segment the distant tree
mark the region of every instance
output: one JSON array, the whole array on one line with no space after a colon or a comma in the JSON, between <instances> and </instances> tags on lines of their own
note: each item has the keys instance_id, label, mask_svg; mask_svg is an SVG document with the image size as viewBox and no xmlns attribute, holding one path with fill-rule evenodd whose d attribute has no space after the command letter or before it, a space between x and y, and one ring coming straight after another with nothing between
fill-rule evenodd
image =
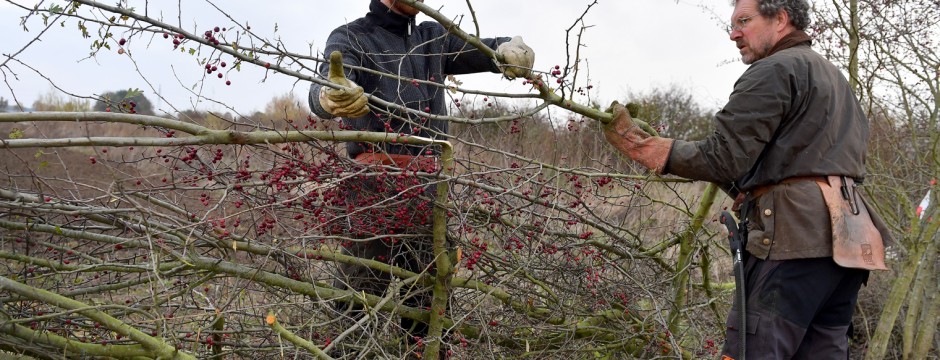
<instances>
[{"instance_id":1,"label":"distant tree","mask_svg":"<svg viewBox=\"0 0 940 360\"><path fill-rule=\"evenodd\" d=\"M290 93L289 93L273 97L265 106L264 115L281 119L303 119L309 114L306 103L302 103L302 99L298 98Z\"/></svg>"},{"instance_id":2,"label":"distant tree","mask_svg":"<svg viewBox=\"0 0 940 360\"><path fill-rule=\"evenodd\" d=\"M6 112L9 105L8 100L2 97L0 97L0 113L5 112Z\"/></svg>"},{"instance_id":3,"label":"distant tree","mask_svg":"<svg viewBox=\"0 0 940 360\"><path fill-rule=\"evenodd\" d=\"M176 119L183 121L201 124L203 123L205 118L210 115L208 112L188 109L177 112Z\"/></svg>"},{"instance_id":4,"label":"distant tree","mask_svg":"<svg viewBox=\"0 0 940 360\"><path fill-rule=\"evenodd\" d=\"M53 90L52 90L40 96L33 104L34 111L54 111L77 112L86 112L91 109L90 102L87 100L72 98L66 98Z\"/></svg>"},{"instance_id":5,"label":"distant tree","mask_svg":"<svg viewBox=\"0 0 940 360\"><path fill-rule=\"evenodd\" d=\"M699 104L688 89L677 86L672 86L668 88L658 88L644 94L631 94L629 102L636 105L633 116L645 120L658 129L663 136L672 137L688 140L700 140L715 130L711 120L716 111L706 109Z\"/></svg>"},{"instance_id":6,"label":"distant tree","mask_svg":"<svg viewBox=\"0 0 940 360\"><path fill-rule=\"evenodd\" d=\"M128 89L108 92L101 95L99 99L94 106L94 111L102 111L128 113L147 115L154 115L152 104L143 94L142 90L136 89Z\"/></svg>"}]
</instances>

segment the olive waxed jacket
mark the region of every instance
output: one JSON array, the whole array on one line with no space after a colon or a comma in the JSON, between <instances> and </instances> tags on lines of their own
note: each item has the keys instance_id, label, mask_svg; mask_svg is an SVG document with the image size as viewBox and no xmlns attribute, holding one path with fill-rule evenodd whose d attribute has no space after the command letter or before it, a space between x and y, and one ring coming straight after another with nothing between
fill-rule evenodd
<instances>
[{"instance_id":1,"label":"olive waxed jacket","mask_svg":"<svg viewBox=\"0 0 940 360\"><path fill-rule=\"evenodd\" d=\"M753 63L737 81L727 104L715 116L717 132L703 140L692 142L678 140L674 143L664 172L688 178L718 183L732 196L764 186L779 184L757 199L749 215L748 252L762 259L780 260L832 256L832 239L829 215L820 190L813 180L780 184L784 179L809 176L843 175L861 181L865 175L865 159L869 134L869 123L848 82L837 67L813 50L809 41L781 50Z\"/></svg>"}]
</instances>

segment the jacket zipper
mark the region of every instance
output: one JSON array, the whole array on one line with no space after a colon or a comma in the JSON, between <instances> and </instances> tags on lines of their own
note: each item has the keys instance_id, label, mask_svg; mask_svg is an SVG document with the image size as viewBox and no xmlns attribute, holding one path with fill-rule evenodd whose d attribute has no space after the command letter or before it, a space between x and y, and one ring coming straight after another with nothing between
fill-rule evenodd
<instances>
[{"instance_id":1,"label":"jacket zipper","mask_svg":"<svg viewBox=\"0 0 940 360\"><path fill-rule=\"evenodd\" d=\"M414 56L405 55L411 53L411 44L410 40L412 33L412 28L416 27L416 20L413 16L409 21L406 32L405 41L406 48L403 56L408 56L409 60L412 65L412 74L416 79L418 75L419 68ZM426 102L430 98L423 87L419 86L418 88L419 92L419 98L422 102ZM422 104L419 103L417 107L420 111ZM430 103L424 105L429 107ZM407 117L411 118L410 113Z\"/></svg>"}]
</instances>

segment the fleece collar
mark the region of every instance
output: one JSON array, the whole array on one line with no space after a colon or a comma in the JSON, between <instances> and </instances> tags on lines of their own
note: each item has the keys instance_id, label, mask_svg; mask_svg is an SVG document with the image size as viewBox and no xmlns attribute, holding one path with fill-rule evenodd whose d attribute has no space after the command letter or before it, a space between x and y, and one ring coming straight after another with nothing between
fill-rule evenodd
<instances>
[{"instance_id":1,"label":"fleece collar","mask_svg":"<svg viewBox=\"0 0 940 360\"><path fill-rule=\"evenodd\" d=\"M366 17L373 23L396 35L403 36L410 34L410 27L414 25L415 17L408 17L397 14L379 0L372 0L370 4L370 10Z\"/></svg>"}]
</instances>

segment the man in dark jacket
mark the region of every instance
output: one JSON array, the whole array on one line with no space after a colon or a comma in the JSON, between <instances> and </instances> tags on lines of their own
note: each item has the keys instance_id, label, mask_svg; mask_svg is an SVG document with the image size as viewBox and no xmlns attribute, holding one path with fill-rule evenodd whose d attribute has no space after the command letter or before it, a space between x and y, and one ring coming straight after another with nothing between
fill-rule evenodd
<instances>
[{"instance_id":1,"label":"man in dark jacket","mask_svg":"<svg viewBox=\"0 0 940 360\"><path fill-rule=\"evenodd\" d=\"M414 112L446 115L446 88L442 85L447 75L502 71L508 78L527 76L534 62L534 52L518 38L480 39L484 44L496 50L505 62L498 67L496 62L434 22L415 23L418 10L395 0L371 0L369 14L333 30L327 41L324 54L340 51L345 68L345 77L330 76L330 81L354 90L344 90L313 83L308 98L312 111L321 118L342 117L343 129L413 135L438 139L444 138L448 129L447 121L425 118ZM381 176L385 181L376 178L360 179L345 184L346 208L350 211L348 233L351 239L364 239L345 242L344 251L354 256L388 262L417 273L425 272L432 261L430 219L434 190L415 178ZM428 170L424 165L433 164L439 149L395 143L373 143L352 142L346 144L348 155L361 164L391 166L406 170ZM382 296L387 289L392 275L372 271L362 266L341 265L336 285ZM430 305L429 290L412 288L403 301L405 305L424 309ZM427 324L403 319L401 324L412 336L423 337L427 331ZM367 94L398 106L387 106L367 100ZM320 66L320 74L327 78L331 65L325 63Z\"/></svg>"},{"instance_id":2,"label":"man in dark jacket","mask_svg":"<svg viewBox=\"0 0 940 360\"><path fill-rule=\"evenodd\" d=\"M811 49L811 39L803 30L810 24L806 0L737 0L731 20L730 39L735 42L745 64L751 65L736 82L727 104L715 115L716 132L702 141L692 142L649 136L636 127L625 108L615 105L614 120L605 129L605 137L620 151L657 173L669 173L692 179L715 182L731 195L745 200L741 215L750 220L745 266L746 282L746 354L748 359L847 359L847 333L859 290L871 269L883 269L883 241L890 237L877 216L869 213L855 184L865 177L865 159L869 132L868 121L846 79L834 65ZM744 358L739 352L738 305L736 300L728 319L727 339L723 351L726 359ZM848 255L843 250L860 251Z\"/></svg>"}]
</instances>

